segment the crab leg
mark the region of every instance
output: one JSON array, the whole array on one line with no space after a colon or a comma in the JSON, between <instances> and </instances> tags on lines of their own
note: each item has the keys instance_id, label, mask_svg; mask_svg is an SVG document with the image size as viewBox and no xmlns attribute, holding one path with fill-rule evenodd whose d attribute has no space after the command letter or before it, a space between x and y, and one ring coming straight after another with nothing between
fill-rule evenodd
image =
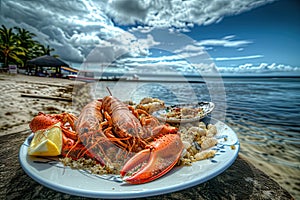
<instances>
[{"instance_id":1,"label":"crab leg","mask_svg":"<svg viewBox=\"0 0 300 200\"><path fill-rule=\"evenodd\" d=\"M179 135L177 134L167 134L157 139L151 143L150 147L141 151L131 158L127 162L122 169L120 173L121 177L123 177L129 172L147 160L147 163L138 171L131 176L125 178L125 181L131 184L139 184L149 182L154 180L162 176L172 169L179 159L181 155L183 149L183 145Z\"/></svg>"}]
</instances>

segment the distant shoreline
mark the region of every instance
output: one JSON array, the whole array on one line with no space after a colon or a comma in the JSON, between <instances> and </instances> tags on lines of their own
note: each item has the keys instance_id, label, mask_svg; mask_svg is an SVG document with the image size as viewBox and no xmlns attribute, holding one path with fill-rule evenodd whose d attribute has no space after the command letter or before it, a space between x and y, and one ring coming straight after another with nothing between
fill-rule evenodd
<instances>
[{"instance_id":1,"label":"distant shoreline","mask_svg":"<svg viewBox=\"0 0 300 200\"><path fill-rule=\"evenodd\" d=\"M210 80L214 81L221 80L238 80L260 80L267 79L265 80L280 79L284 80L291 79L298 79L300 82L300 75L258 75L260 76L254 75L239 75L211 76L184 76L164 75L152 76L146 75L148 76L140 76L139 79L129 79L131 78L125 79L120 79L116 81L133 82L153 82L174 83L180 83L184 82L195 83L205 83ZM107 81L107 79L102 79L99 81Z\"/></svg>"},{"instance_id":2,"label":"distant shoreline","mask_svg":"<svg viewBox=\"0 0 300 200\"><path fill-rule=\"evenodd\" d=\"M101 75L104 77L118 77L125 78L129 80L133 80L132 77L138 77L137 81L138 80L153 80L157 79L160 80L164 78L168 79L165 81L173 81L175 78L176 80L180 79L184 80L195 79L217 78L300 78L300 74L296 73L297 74L236 74L238 75L230 74L218 74L214 75L206 74L198 74L200 75L194 74L196 75L190 74L166 74L162 73L156 74L150 74L144 73L146 74L142 74L136 73L138 74L132 73L109 73L105 72Z\"/></svg>"},{"instance_id":3,"label":"distant shoreline","mask_svg":"<svg viewBox=\"0 0 300 200\"><path fill-rule=\"evenodd\" d=\"M211 81L235 81L233 80L242 81L260 81L267 80L265 81L278 80L286 81L289 80L296 81L300 81L300 76L288 76L284 75L280 76L275 76L271 75L267 76L233 76L206 76L202 77L198 76L172 76L174 75L169 76L165 76L161 75L157 76L151 76L147 75L149 76L141 76L137 79L134 79L130 77L121 77L107 78L84 79L76 78L77 81L90 82L112 81L112 82L116 81L123 82L130 82L151 83L200 83L202 84Z\"/></svg>"},{"instance_id":4,"label":"distant shoreline","mask_svg":"<svg viewBox=\"0 0 300 200\"><path fill-rule=\"evenodd\" d=\"M231 75L224 75L226 76L222 76L222 78L259 78L257 79L264 78L300 78L300 75L257 75L259 76L251 75L236 75L238 76L233 75L229 76Z\"/></svg>"}]
</instances>

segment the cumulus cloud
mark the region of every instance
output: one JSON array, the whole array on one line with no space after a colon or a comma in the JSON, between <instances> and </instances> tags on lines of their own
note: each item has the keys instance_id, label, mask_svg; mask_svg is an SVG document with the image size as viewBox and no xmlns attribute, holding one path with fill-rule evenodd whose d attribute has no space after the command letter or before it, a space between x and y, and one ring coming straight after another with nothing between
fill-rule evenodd
<instances>
[{"instance_id":1,"label":"cumulus cloud","mask_svg":"<svg viewBox=\"0 0 300 200\"><path fill-rule=\"evenodd\" d=\"M99 1L54 1L30 1L22 0L18 1L9 0L2 2L0 20L8 27L18 26L26 29L36 34L40 43L45 45L49 45L57 50L53 53L60 55L62 59L72 62L83 62L92 49L99 45L107 45L110 47L115 44L128 49L131 55L135 55L139 54L143 55L147 54L148 45L154 43L149 36L147 39L143 39L138 42L136 37L132 34L114 25L110 18L102 11L103 5L99 5Z\"/></svg>"},{"instance_id":2,"label":"cumulus cloud","mask_svg":"<svg viewBox=\"0 0 300 200\"><path fill-rule=\"evenodd\" d=\"M274 1L275 0L242 0L244 1L236 0L184 0L139 0L110 0L106 5L105 12L114 19L117 23L124 24L142 24L155 27L168 27L184 28L191 27L195 24L202 25L206 25L221 21L224 16L235 15Z\"/></svg>"},{"instance_id":3,"label":"cumulus cloud","mask_svg":"<svg viewBox=\"0 0 300 200\"><path fill-rule=\"evenodd\" d=\"M292 67L294 66L280 64L274 63L268 64L270 63L260 63L258 64L246 63L235 67L218 67L218 70L222 73L234 73L238 74L249 73L253 74L266 73L266 72L271 73L282 72L289 73L300 73L300 67Z\"/></svg>"},{"instance_id":4,"label":"cumulus cloud","mask_svg":"<svg viewBox=\"0 0 300 200\"><path fill-rule=\"evenodd\" d=\"M82 2L78 1L25 1L27 0L13 1L8 0L3 2L2 0L0 20L8 27L17 26L24 28L36 34L40 42L45 45L49 45L57 50L55 53L59 54L62 59L75 62L79 62L83 61L86 45L95 43L95 39L92 34L101 27L101 22L108 26L110 20L103 15L96 18L92 18L87 11L87 7ZM98 22L98 24L88 24L84 22ZM80 42L80 48L78 47Z\"/></svg>"},{"instance_id":5,"label":"cumulus cloud","mask_svg":"<svg viewBox=\"0 0 300 200\"><path fill-rule=\"evenodd\" d=\"M170 66L169 63L178 66L183 66L181 59L201 58L205 59L209 57L205 52L201 46L208 48L219 46L236 48L241 50L246 46L253 42L246 40L234 40L235 36L231 34L220 39L213 39L198 41L190 43L180 39L174 40L171 34L159 41L152 31L156 28L169 28L170 33L177 32L173 30L187 31L196 24L201 25L205 25L218 22L224 17L230 15L235 15L274 1L275 0L212 0L208 1L202 0L107 0L100 1L92 0L65 1L49 0L32 1L24 0L7 0L1 2L1 8L0 21L8 27L18 26L26 29L36 34L40 42L56 49L54 53L60 55L61 59L71 62L81 63L87 60L93 61L112 61L117 58L124 59L120 64L138 62L134 58L144 57L148 58L151 54L150 49L152 47L164 48L164 46L171 47L170 51L178 55L175 56L162 56L160 60L154 62L166 66ZM135 25L139 25L126 30L116 25ZM175 40L178 46L172 46ZM125 60L124 57L127 57L133 60ZM223 60L227 58L217 58ZM161 44L163 40L165 44ZM163 63L162 59L166 59Z\"/></svg>"},{"instance_id":6,"label":"cumulus cloud","mask_svg":"<svg viewBox=\"0 0 300 200\"><path fill-rule=\"evenodd\" d=\"M126 33L108 40L104 40L100 41L100 44L95 47L87 56L85 62L86 64L91 63L97 63L101 66L106 66L111 64L115 62L120 58L119 64L122 62L127 62L129 58L131 60L136 57L147 56L149 53L149 47L155 45L159 44L159 42L156 42L151 35L147 35L146 37L141 39L137 39L132 35L128 31Z\"/></svg>"},{"instance_id":7,"label":"cumulus cloud","mask_svg":"<svg viewBox=\"0 0 300 200\"><path fill-rule=\"evenodd\" d=\"M131 72L137 73L156 74L157 72L161 73L178 74L197 74L201 71L206 71L204 72L212 71L212 65L207 64L205 63L199 64L193 63L193 64L184 59L180 59L180 57L176 56L165 56L161 57L156 57L158 58L148 57L143 59L141 58L127 58L123 60L119 60L119 62L122 62L122 66L126 66L126 68L125 69Z\"/></svg>"}]
</instances>

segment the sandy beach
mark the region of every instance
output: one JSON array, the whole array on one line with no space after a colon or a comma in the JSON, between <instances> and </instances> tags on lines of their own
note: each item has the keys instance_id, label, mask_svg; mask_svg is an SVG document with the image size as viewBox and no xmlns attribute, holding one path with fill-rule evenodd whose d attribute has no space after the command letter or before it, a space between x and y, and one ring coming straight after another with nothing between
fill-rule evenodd
<instances>
[{"instance_id":1,"label":"sandy beach","mask_svg":"<svg viewBox=\"0 0 300 200\"><path fill-rule=\"evenodd\" d=\"M0 74L1 107L0 115L1 119L0 124L0 136L14 133L29 129L28 125L31 119L39 113L37 112L54 113L70 112L76 114L77 114L81 106L85 104L84 101L90 99L88 92L82 92L87 84L83 83L75 83L75 81L64 79L60 79L41 77L35 77L23 75L12 75ZM81 91L82 94L72 95L74 92L74 84L80 94ZM80 96L80 99L73 99L73 96ZM45 98L39 98L39 96L43 97Z\"/></svg>"}]
</instances>

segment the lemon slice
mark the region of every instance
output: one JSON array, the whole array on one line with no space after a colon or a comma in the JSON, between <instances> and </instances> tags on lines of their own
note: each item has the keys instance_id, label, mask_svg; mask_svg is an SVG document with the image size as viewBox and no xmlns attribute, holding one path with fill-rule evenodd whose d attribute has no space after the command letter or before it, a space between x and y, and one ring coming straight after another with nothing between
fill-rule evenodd
<instances>
[{"instance_id":1,"label":"lemon slice","mask_svg":"<svg viewBox=\"0 0 300 200\"><path fill-rule=\"evenodd\" d=\"M58 123L47 129L36 131L28 149L28 155L39 156L56 156L61 154L62 144L62 132L60 127L60 123Z\"/></svg>"}]
</instances>

